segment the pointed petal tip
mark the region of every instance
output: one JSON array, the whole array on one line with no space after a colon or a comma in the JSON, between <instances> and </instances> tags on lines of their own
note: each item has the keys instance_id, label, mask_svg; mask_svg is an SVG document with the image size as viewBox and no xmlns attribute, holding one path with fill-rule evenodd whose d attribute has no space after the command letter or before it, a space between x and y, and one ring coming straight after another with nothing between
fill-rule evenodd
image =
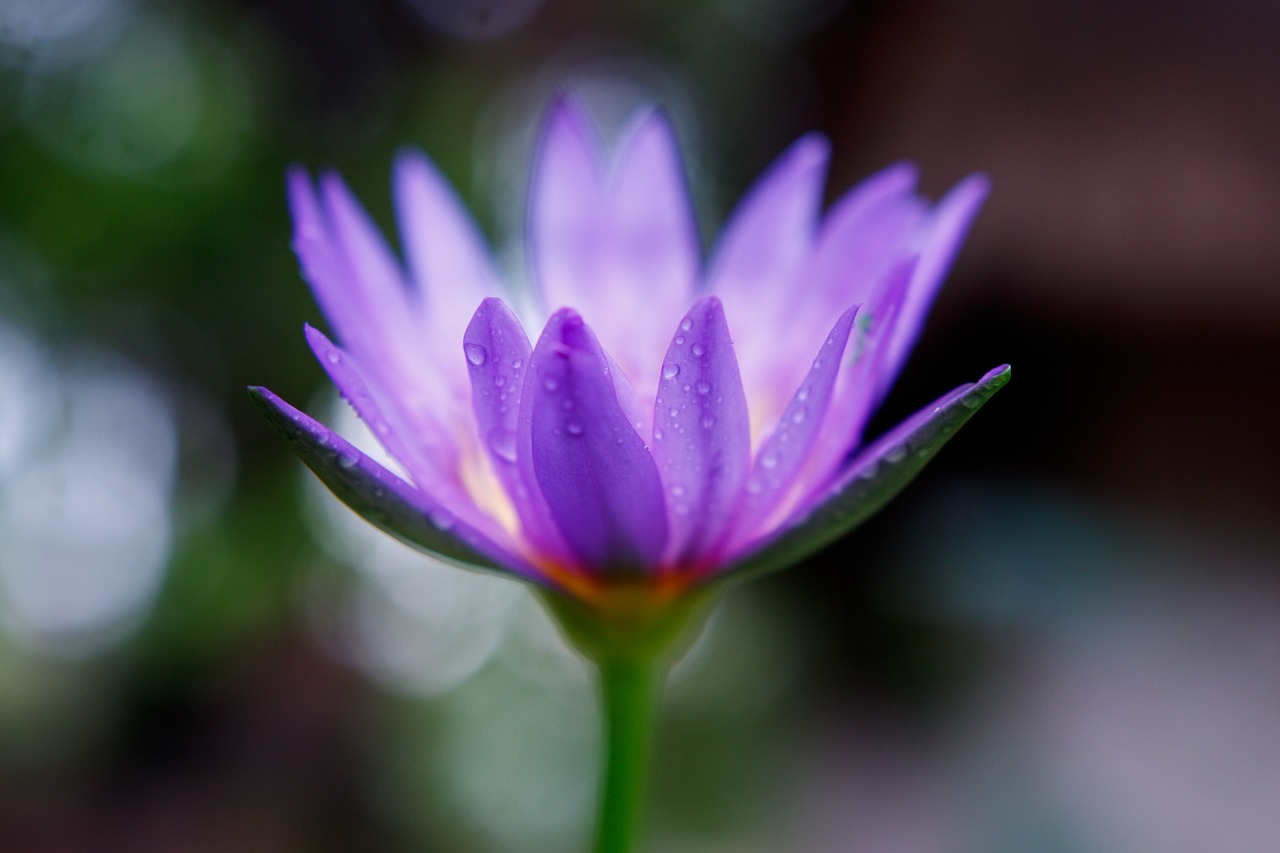
<instances>
[{"instance_id":1,"label":"pointed petal tip","mask_svg":"<svg viewBox=\"0 0 1280 853\"><path fill-rule=\"evenodd\" d=\"M997 389L1008 383L1011 377L1011 365L1007 364L1003 364L993 369L983 376L978 385L989 386Z\"/></svg>"}]
</instances>

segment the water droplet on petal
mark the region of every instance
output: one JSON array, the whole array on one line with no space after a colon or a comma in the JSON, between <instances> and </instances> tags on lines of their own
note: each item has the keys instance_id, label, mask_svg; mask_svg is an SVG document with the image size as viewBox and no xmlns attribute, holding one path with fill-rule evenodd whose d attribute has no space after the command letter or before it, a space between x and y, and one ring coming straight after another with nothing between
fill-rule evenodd
<instances>
[{"instance_id":1,"label":"water droplet on petal","mask_svg":"<svg viewBox=\"0 0 1280 853\"><path fill-rule=\"evenodd\" d=\"M512 368L517 370L521 368L523 363L521 358L514 358L511 364Z\"/></svg>"},{"instance_id":2,"label":"water droplet on petal","mask_svg":"<svg viewBox=\"0 0 1280 853\"><path fill-rule=\"evenodd\" d=\"M496 457L508 462L516 462L516 435L514 431L503 427L498 427L489 432L488 443L490 449Z\"/></svg>"},{"instance_id":3,"label":"water droplet on petal","mask_svg":"<svg viewBox=\"0 0 1280 853\"><path fill-rule=\"evenodd\" d=\"M559 382L555 378L547 377L543 384L545 389L549 392L555 392L559 386Z\"/></svg>"},{"instance_id":4,"label":"water droplet on petal","mask_svg":"<svg viewBox=\"0 0 1280 853\"><path fill-rule=\"evenodd\" d=\"M675 407L671 407L669 410L669 416L672 418L676 418L678 415L678 409Z\"/></svg>"},{"instance_id":5,"label":"water droplet on petal","mask_svg":"<svg viewBox=\"0 0 1280 853\"><path fill-rule=\"evenodd\" d=\"M691 330L692 326L692 320L687 317L681 322L680 329L687 332Z\"/></svg>"},{"instance_id":6,"label":"water droplet on petal","mask_svg":"<svg viewBox=\"0 0 1280 853\"><path fill-rule=\"evenodd\" d=\"M692 352L695 356L702 356L705 351L702 345L696 342L691 348Z\"/></svg>"},{"instance_id":7,"label":"water droplet on petal","mask_svg":"<svg viewBox=\"0 0 1280 853\"><path fill-rule=\"evenodd\" d=\"M664 379L672 379L678 375L680 368L678 364L673 363L669 363L664 366L662 373Z\"/></svg>"},{"instance_id":8,"label":"water droplet on petal","mask_svg":"<svg viewBox=\"0 0 1280 853\"><path fill-rule=\"evenodd\" d=\"M488 358L487 350L481 345L472 343L464 344L464 351L467 359L472 365L481 366L485 364Z\"/></svg>"},{"instance_id":9,"label":"water droplet on petal","mask_svg":"<svg viewBox=\"0 0 1280 853\"><path fill-rule=\"evenodd\" d=\"M796 396L799 401L805 401L810 397L811 390L809 385L805 385L800 388Z\"/></svg>"},{"instance_id":10,"label":"water droplet on petal","mask_svg":"<svg viewBox=\"0 0 1280 853\"><path fill-rule=\"evenodd\" d=\"M761 466L767 469L773 469L778 463L778 458L776 454L772 452L768 452L762 456L760 462Z\"/></svg>"},{"instance_id":11,"label":"water droplet on petal","mask_svg":"<svg viewBox=\"0 0 1280 853\"><path fill-rule=\"evenodd\" d=\"M704 395L709 393L711 389L710 383L703 381L699 381L695 386L698 393Z\"/></svg>"},{"instance_id":12,"label":"water droplet on petal","mask_svg":"<svg viewBox=\"0 0 1280 853\"><path fill-rule=\"evenodd\" d=\"M670 489L671 494L676 497L680 497L684 495L686 491L685 487L681 485L673 485Z\"/></svg>"},{"instance_id":13,"label":"water droplet on petal","mask_svg":"<svg viewBox=\"0 0 1280 853\"><path fill-rule=\"evenodd\" d=\"M654 434L653 435L655 440L662 440L665 434L663 430L659 428L654 430Z\"/></svg>"},{"instance_id":14,"label":"water droplet on petal","mask_svg":"<svg viewBox=\"0 0 1280 853\"><path fill-rule=\"evenodd\" d=\"M961 398L961 402L966 408L973 409L977 409L982 403L981 399L975 395L966 395Z\"/></svg>"},{"instance_id":15,"label":"water droplet on petal","mask_svg":"<svg viewBox=\"0 0 1280 853\"><path fill-rule=\"evenodd\" d=\"M504 385L506 381L506 377L502 374L495 374L493 381L494 385L500 387Z\"/></svg>"},{"instance_id":16,"label":"water droplet on petal","mask_svg":"<svg viewBox=\"0 0 1280 853\"><path fill-rule=\"evenodd\" d=\"M337 350L330 350L327 354L327 359L330 363L334 364L338 364L341 360L341 356Z\"/></svg>"},{"instance_id":17,"label":"water droplet on petal","mask_svg":"<svg viewBox=\"0 0 1280 853\"><path fill-rule=\"evenodd\" d=\"M685 336L681 335L675 336L674 343L677 345L683 345L686 340Z\"/></svg>"},{"instance_id":18,"label":"water droplet on petal","mask_svg":"<svg viewBox=\"0 0 1280 853\"><path fill-rule=\"evenodd\" d=\"M452 528L455 522L454 517L442 509L434 508L428 511L428 517L432 524L441 530L448 530Z\"/></svg>"},{"instance_id":19,"label":"water droplet on petal","mask_svg":"<svg viewBox=\"0 0 1280 853\"><path fill-rule=\"evenodd\" d=\"M892 449L887 453L883 457L885 461L891 464L895 464L905 459L908 453L907 447L903 444Z\"/></svg>"},{"instance_id":20,"label":"water droplet on petal","mask_svg":"<svg viewBox=\"0 0 1280 853\"><path fill-rule=\"evenodd\" d=\"M805 419L807 414L805 408L798 408L793 413L791 417L791 421L796 424L802 423Z\"/></svg>"},{"instance_id":21,"label":"water droplet on petal","mask_svg":"<svg viewBox=\"0 0 1280 853\"><path fill-rule=\"evenodd\" d=\"M713 427L716 423L715 418L709 415L705 415L701 420L701 424L704 429L709 429Z\"/></svg>"},{"instance_id":22,"label":"water droplet on petal","mask_svg":"<svg viewBox=\"0 0 1280 853\"><path fill-rule=\"evenodd\" d=\"M339 452L337 459L337 463L341 468L348 469L355 466L360 461L360 454L356 451L352 449L347 449Z\"/></svg>"},{"instance_id":23,"label":"water droplet on petal","mask_svg":"<svg viewBox=\"0 0 1280 853\"><path fill-rule=\"evenodd\" d=\"M565 426L565 430L568 434L576 436L583 433L584 428L581 422L574 420L569 420Z\"/></svg>"},{"instance_id":24,"label":"water droplet on petal","mask_svg":"<svg viewBox=\"0 0 1280 853\"><path fill-rule=\"evenodd\" d=\"M573 409L575 404L573 398L567 398L562 401L561 406L565 411L569 411Z\"/></svg>"}]
</instances>

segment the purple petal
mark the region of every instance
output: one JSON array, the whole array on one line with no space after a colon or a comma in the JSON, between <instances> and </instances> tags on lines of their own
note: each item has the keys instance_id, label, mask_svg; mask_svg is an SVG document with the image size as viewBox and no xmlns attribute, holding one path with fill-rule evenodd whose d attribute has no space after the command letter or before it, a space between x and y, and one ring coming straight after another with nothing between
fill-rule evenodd
<instances>
[{"instance_id":1,"label":"purple petal","mask_svg":"<svg viewBox=\"0 0 1280 853\"><path fill-rule=\"evenodd\" d=\"M851 450L858 445L861 435L877 401L875 381L881 371L886 352L884 344L895 327L895 322L915 267L915 258L900 263L882 283L880 289L859 312L855 351L843 360L844 366L825 420L809 456L805 477L809 489L821 487L844 461Z\"/></svg>"},{"instance_id":2,"label":"purple petal","mask_svg":"<svg viewBox=\"0 0 1280 853\"><path fill-rule=\"evenodd\" d=\"M792 487L806 462L809 451L825 418L857 311L855 306L846 310L838 319L812 363L808 374L795 392L772 433L761 445L750 474L734 521L736 545L743 537L757 536L760 530L769 527L772 518L787 508L793 495Z\"/></svg>"},{"instance_id":3,"label":"purple petal","mask_svg":"<svg viewBox=\"0 0 1280 853\"><path fill-rule=\"evenodd\" d=\"M608 250L611 287L597 290L596 301L603 299L609 309L592 316L593 327L635 381L649 389L656 383L656 376L647 381L641 374L655 371L662 354L666 334L687 309L692 297L700 259L699 238L675 136L665 112L653 110L633 121L633 128L622 150L608 193L611 246ZM621 296L633 310L615 301Z\"/></svg>"},{"instance_id":4,"label":"purple petal","mask_svg":"<svg viewBox=\"0 0 1280 853\"><path fill-rule=\"evenodd\" d=\"M406 483L333 432L263 388L249 388L251 397L298 455L343 502L371 523L402 541L438 557L469 567L489 569L516 576L549 588L556 586L521 558L457 516L441 502Z\"/></svg>"},{"instance_id":5,"label":"purple petal","mask_svg":"<svg viewBox=\"0 0 1280 853\"><path fill-rule=\"evenodd\" d=\"M594 335L575 311L564 309L552 315L534 351L521 406L522 422L528 413L534 474L559 530L582 566L593 572L632 572L649 570L659 564L667 534L666 511L661 482L654 460L618 404L607 358Z\"/></svg>"},{"instance_id":6,"label":"purple petal","mask_svg":"<svg viewBox=\"0 0 1280 853\"><path fill-rule=\"evenodd\" d=\"M531 362L532 349L518 319L501 299L490 297L481 303L465 332L463 348L472 383L472 405L480 436L495 472L516 510L524 536L541 552L562 557L566 552L532 474L527 443L522 453L519 432L521 404L526 375Z\"/></svg>"},{"instance_id":7,"label":"purple petal","mask_svg":"<svg viewBox=\"0 0 1280 853\"><path fill-rule=\"evenodd\" d=\"M582 306L596 284L593 280L603 199L603 181L600 145L591 124L578 102L563 97L551 106L542 129L531 182L528 222L528 246L537 283L546 308L553 309L569 305Z\"/></svg>"},{"instance_id":8,"label":"purple petal","mask_svg":"<svg viewBox=\"0 0 1280 853\"><path fill-rule=\"evenodd\" d=\"M321 175L319 186L322 207L330 224L330 238L349 288L359 289L369 322L373 324L370 334L381 340L384 347L413 339L412 306L401 269L381 235L359 203L336 174Z\"/></svg>"},{"instance_id":9,"label":"purple petal","mask_svg":"<svg viewBox=\"0 0 1280 853\"><path fill-rule=\"evenodd\" d=\"M991 370L976 384L961 386L926 407L859 453L856 457L820 496L800 503L785 522L759 538L747 540L737 556L725 566L718 577L739 581L797 563L867 520L907 485L969 418L1009 381L1010 370L1007 365Z\"/></svg>"},{"instance_id":10,"label":"purple petal","mask_svg":"<svg viewBox=\"0 0 1280 853\"><path fill-rule=\"evenodd\" d=\"M709 292L723 296L730 294L748 294L786 282L809 253L815 230L830 148L826 139L815 133L800 139L778 158L748 192L730 218L711 260L708 281Z\"/></svg>"},{"instance_id":11,"label":"purple petal","mask_svg":"<svg viewBox=\"0 0 1280 853\"><path fill-rule=\"evenodd\" d=\"M925 318L943 278L989 189L989 182L983 175L972 175L953 188L938 204L922 232L926 235L920 250L920 258L892 337L888 343L888 352L877 385L877 400L882 399L901 369L923 326Z\"/></svg>"},{"instance_id":12,"label":"purple petal","mask_svg":"<svg viewBox=\"0 0 1280 853\"><path fill-rule=\"evenodd\" d=\"M750 465L750 428L747 403L722 304L715 296L700 299L683 319L666 355L654 411L653 454L667 489L671 538L667 546L668 562L678 565L695 564L711 544L718 541L734 510L735 502Z\"/></svg>"},{"instance_id":13,"label":"purple petal","mask_svg":"<svg viewBox=\"0 0 1280 853\"><path fill-rule=\"evenodd\" d=\"M433 327L440 334L461 330L483 298L497 293L497 279L488 250L478 230L454 191L427 157L420 152L408 151L400 154L396 161L394 184L397 213L402 233L402 241L409 266L426 302L426 308ZM457 353L455 340L450 353Z\"/></svg>"},{"instance_id":14,"label":"purple petal","mask_svg":"<svg viewBox=\"0 0 1280 853\"><path fill-rule=\"evenodd\" d=\"M412 420L402 409L394 395L376 389L376 383L365 375L357 359L335 345L317 329L308 325L305 329L306 338L319 362L343 396L391 455L404 467L419 487L432 489L440 499L453 504L470 506L473 502L451 471L456 471L458 450L453 437L431 420Z\"/></svg>"}]
</instances>

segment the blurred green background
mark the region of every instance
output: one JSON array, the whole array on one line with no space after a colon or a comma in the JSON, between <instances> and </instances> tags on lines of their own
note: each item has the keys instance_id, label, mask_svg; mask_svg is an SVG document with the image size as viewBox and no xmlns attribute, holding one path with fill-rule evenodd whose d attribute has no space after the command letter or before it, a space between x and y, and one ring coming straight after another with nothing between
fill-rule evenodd
<instances>
[{"instance_id":1,"label":"blurred green background","mask_svg":"<svg viewBox=\"0 0 1280 853\"><path fill-rule=\"evenodd\" d=\"M333 423L349 423L303 343L302 322L320 320L291 256L282 177L289 163L338 167L383 227L390 227L389 163L403 144L427 149L472 206L502 258L517 265L524 177L535 119L556 90L576 89L609 132L638 104L662 102L677 122L707 243L750 180L793 138L815 127L834 138L831 196L890 161L916 160L932 197L974 169L989 173L995 187L879 426L1006 360L1017 377L900 500L861 530L802 567L735 594L673 680L660 735L651 832L654 850L894 853L1229 853L1280 849L1280 231L1280 9L1263 2L722 0L606 3L566 0L0 0L0 849L7 851L559 851L580 849L592 801L596 725L587 675L518 586L442 568L365 529L313 484L244 396L245 384L266 384Z\"/></svg>"}]
</instances>

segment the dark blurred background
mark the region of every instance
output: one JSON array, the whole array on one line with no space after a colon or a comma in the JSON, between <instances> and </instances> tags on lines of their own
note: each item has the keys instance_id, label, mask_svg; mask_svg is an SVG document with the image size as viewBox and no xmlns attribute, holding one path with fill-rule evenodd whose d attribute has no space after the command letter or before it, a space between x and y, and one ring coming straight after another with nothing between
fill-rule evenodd
<instances>
[{"instance_id":1,"label":"dark blurred background","mask_svg":"<svg viewBox=\"0 0 1280 853\"><path fill-rule=\"evenodd\" d=\"M518 586L442 568L367 530L312 483L244 396L245 384L266 384L335 423L349 423L303 343L301 323L320 320L291 255L282 174L289 163L338 166L382 226L390 228L389 163L403 144L427 149L468 201L504 259L518 259L523 180L536 116L555 90L575 88L609 132L638 104L659 101L675 116L707 242L750 180L794 137L816 127L835 142L830 197L888 162L915 160L934 198L970 171L988 172L995 186L910 365L877 421L882 426L1005 360L1016 377L897 503L816 560L734 594L672 682L658 748L652 831L655 850L895 853L1262 853L1280 846L1280 214L1280 6L1252 0L1158 2L737 0L596 3L583 0L0 0L0 849L7 851L558 851L579 849L591 806L596 725L587 675Z\"/></svg>"}]
</instances>

